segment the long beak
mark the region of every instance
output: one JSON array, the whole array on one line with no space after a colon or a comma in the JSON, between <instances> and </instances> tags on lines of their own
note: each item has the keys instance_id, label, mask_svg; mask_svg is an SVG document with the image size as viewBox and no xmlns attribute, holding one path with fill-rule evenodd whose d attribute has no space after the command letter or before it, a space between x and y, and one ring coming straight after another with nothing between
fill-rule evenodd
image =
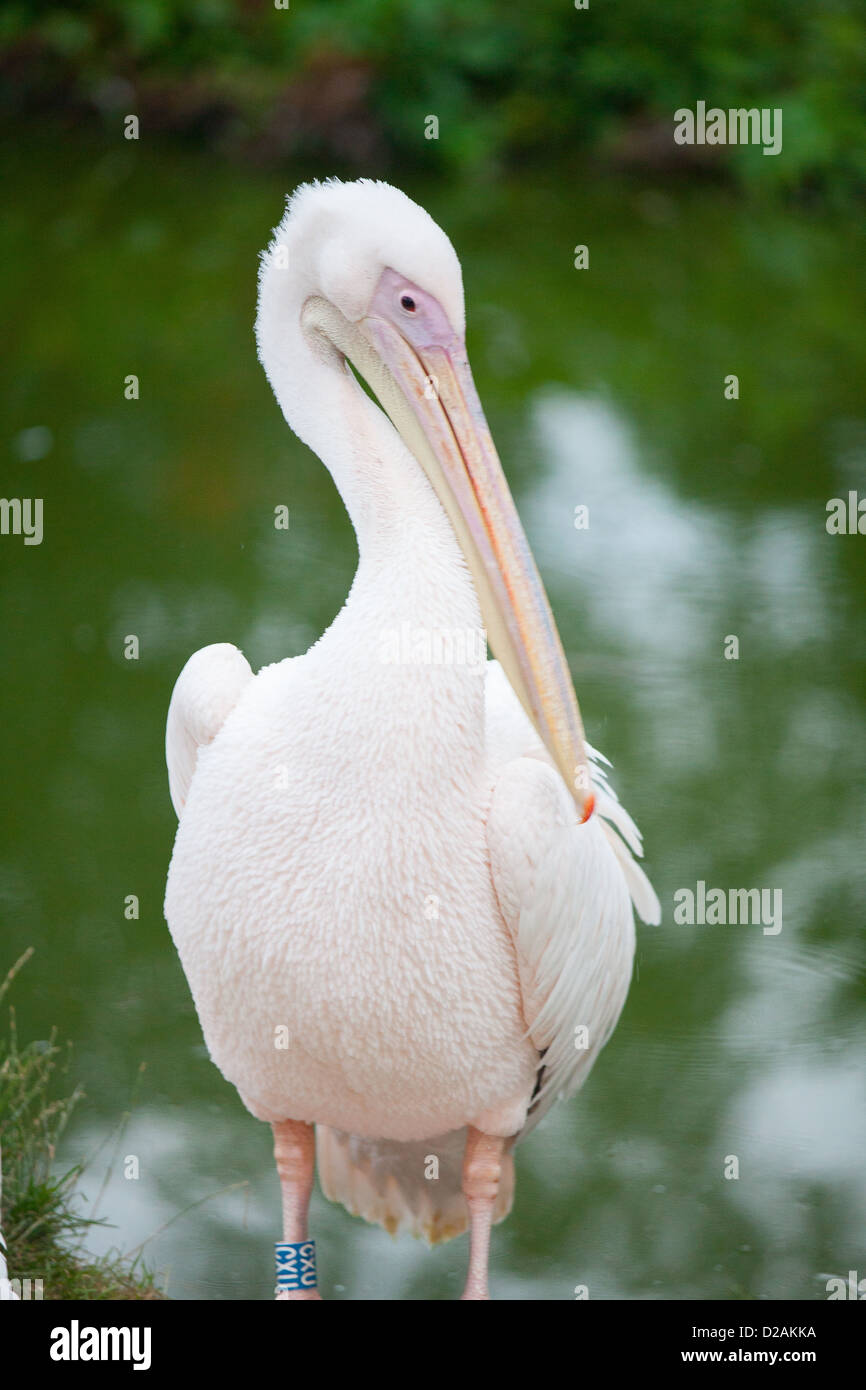
<instances>
[{"instance_id":1,"label":"long beak","mask_svg":"<svg viewBox=\"0 0 866 1390\"><path fill-rule=\"evenodd\" d=\"M544 588L522 527L477 395L462 340L414 348L389 320L372 314L353 326L324 299L309 300L303 315L304 327L323 333L366 379L428 477L449 516L475 582L488 641L533 724L571 790L583 821L591 816L594 804L581 718L566 659Z\"/></svg>"}]
</instances>

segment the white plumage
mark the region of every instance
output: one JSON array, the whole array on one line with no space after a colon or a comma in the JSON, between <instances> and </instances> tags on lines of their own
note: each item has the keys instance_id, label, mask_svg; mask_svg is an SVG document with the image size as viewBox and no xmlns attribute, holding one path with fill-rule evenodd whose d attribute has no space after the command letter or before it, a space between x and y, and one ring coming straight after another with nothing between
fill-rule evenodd
<instances>
[{"instance_id":1,"label":"white plumage","mask_svg":"<svg viewBox=\"0 0 866 1390\"><path fill-rule=\"evenodd\" d=\"M628 989L634 948L631 897L646 921L659 920L658 900L631 854L641 852L639 834L594 763L595 814L581 824L574 798L498 662L392 660L387 641L405 625L422 633L471 633L488 621L464 547L415 451L360 387L332 346L303 331L301 321L310 295L326 299L352 324L364 319L385 267L440 305L452 330L463 338L460 268L449 242L428 216L393 188L363 182L314 186L296 195L262 265L258 335L264 365L288 421L331 469L359 538L359 567L346 604L324 636L305 654L252 672L243 656L227 643L203 649L187 662L172 696L166 737L170 787L179 823L167 888L166 913L213 1060L258 1119L315 1123L323 1190L365 1218L435 1239L458 1233L468 1222L460 1172L467 1127L509 1141L532 1125L554 1099L579 1087L616 1022ZM493 1217L507 1212L512 1192L510 1144L505 1145ZM424 1176L429 1154L439 1156L439 1181Z\"/></svg>"}]
</instances>

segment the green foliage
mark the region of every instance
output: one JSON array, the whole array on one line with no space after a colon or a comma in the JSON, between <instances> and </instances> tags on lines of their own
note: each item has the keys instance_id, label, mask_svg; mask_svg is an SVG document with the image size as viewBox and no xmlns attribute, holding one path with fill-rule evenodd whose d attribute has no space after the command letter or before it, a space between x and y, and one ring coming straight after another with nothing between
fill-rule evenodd
<instances>
[{"instance_id":1,"label":"green foliage","mask_svg":"<svg viewBox=\"0 0 866 1390\"><path fill-rule=\"evenodd\" d=\"M20 1047L14 1013L10 1008L9 1038L0 1038L0 1152L2 1156L2 1205L0 1209L0 1229L5 1235L10 1278L43 1282L45 1299L159 1299L152 1277L119 1256L94 1261L82 1253L82 1240L93 1226L101 1223L76 1211L76 1189L82 1170L77 1164L57 1175L55 1170L59 1140L82 1093L79 1087L61 1096L52 1095L68 1068L69 1049L60 1047L53 1032L49 1039ZM18 970L30 958L30 950L14 966L0 985L1 1001Z\"/></svg>"},{"instance_id":2,"label":"green foliage","mask_svg":"<svg viewBox=\"0 0 866 1390\"><path fill-rule=\"evenodd\" d=\"M97 110L110 122L130 96L161 130L193 136L259 159L323 153L369 167L372 157L469 169L549 151L599 152L624 164L645 162L646 150L634 133L657 124L670 131L674 109L703 99L710 105L784 108L785 157L765 160L751 147L721 151L717 159L742 181L771 180L782 187L817 186L848 190L866 184L866 153L863 142L866 9L859 0L722 0L703 6L691 0L591 2L588 10L576 10L571 0L536 0L530 5L504 6L492 0L293 0L281 10L270 0L84 0L47 9L42 0L12 0L0 19L0 54L7 105ZM425 116L439 118L439 141L423 139Z\"/></svg>"}]
</instances>

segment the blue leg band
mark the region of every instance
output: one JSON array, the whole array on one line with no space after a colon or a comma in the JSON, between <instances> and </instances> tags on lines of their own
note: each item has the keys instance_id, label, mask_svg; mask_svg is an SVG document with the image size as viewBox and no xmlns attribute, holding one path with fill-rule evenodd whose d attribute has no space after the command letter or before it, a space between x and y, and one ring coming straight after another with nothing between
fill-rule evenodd
<instances>
[{"instance_id":1,"label":"blue leg band","mask_svg":"<svg viewBox=\"0 0 866 1390\"><path fill-rule=\"evenodd\" d=\"M311 1240L299 1243L283 1242L275 1243L276 1275L276 1292L316 1289L317 1284L315 1250L315 1242Z\"/></svg>"}]
</instances>

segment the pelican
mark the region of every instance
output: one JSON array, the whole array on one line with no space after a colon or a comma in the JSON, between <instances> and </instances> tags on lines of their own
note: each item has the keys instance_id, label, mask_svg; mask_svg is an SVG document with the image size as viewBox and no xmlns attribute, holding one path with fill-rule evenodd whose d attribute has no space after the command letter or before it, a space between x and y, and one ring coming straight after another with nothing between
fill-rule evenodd
<instances>
[{"instance_id":1,"label":"pelican","mask_svg":"<svg viewBox=\"0 0 866 1390\"><path fill-rule=\"evenodd\" d=\"M490 1226L508 1214L514 1194L513 1148L556 1100L576 1092L614 1028L628 991L635 944L633 906L647 923L660 920L658 899L640 866L641 839L587 742L559 636L475 390L466 354L461 266L448 237L422 208L389 184L364 180L305 184L294 193L260 265L256 335L260 360L289 427L329 468L355 529L360 560L339 616L308 652L253 671L236 646L216 643L193 654L177 680L168 711L166 746L170 793L179 821L167 883L165 915L188 980L211 1058L256 1118L271 1125L282 1199L283 1241L276 1243L277 1297L289 1302L319 1298L308 1212L316 1165L324 1195L372 1223L437 1242L470 1230L466 1300L487 1300Z\"/></svg>"}]
</instances>

